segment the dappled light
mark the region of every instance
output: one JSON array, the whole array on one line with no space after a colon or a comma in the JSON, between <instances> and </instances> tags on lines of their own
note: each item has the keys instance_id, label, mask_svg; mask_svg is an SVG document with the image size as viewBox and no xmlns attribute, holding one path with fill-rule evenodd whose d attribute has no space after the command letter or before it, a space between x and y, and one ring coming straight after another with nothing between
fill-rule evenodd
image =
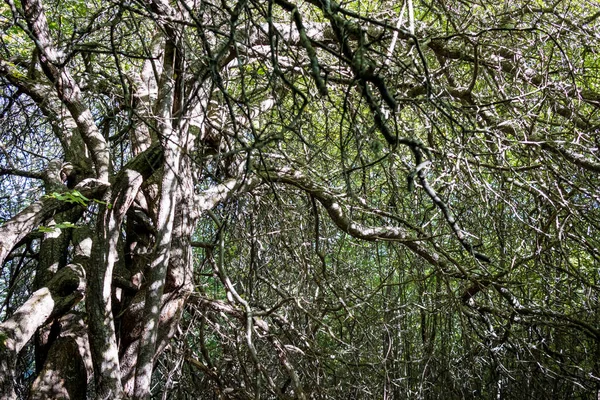
<instances>
[{"instance_id":1,"label":"dappled light","mask_svg":"<svg viewBox=\"0 0 600 400\"><path fill-rule=\"evenodd\" d=\"M600 242L600 15L597 2L507 2L270 0L219 1L189 0L108 1L6 0L0 8L0 398L140 399L591 399L600 396Z\"/></svg>"}]
</instances>

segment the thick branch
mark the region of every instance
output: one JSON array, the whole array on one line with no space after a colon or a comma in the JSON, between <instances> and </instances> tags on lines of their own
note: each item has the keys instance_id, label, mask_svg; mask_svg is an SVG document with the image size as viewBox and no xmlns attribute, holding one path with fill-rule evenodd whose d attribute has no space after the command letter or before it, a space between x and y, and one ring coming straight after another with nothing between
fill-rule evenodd
<instances>
[{"instance_id":1,"label":"thick branch","mask_svg":"<svg viewBox=\"0 0 600 400\"><path fill-rule=\"evenodd\" d=\"M50 319L66 312L83 297L85 285L85 270L81 264L72 264L60 270L47 286L38 290L6 321L0 325L0 378L0 398L5 399L14 398L13 377L17 355L29 341L37 329Z\"/></svg>"},{"instance_id":2,"label":"thick branch","mask_svg":"<svg viewBox=\"0 0 600 400\"><path fill-rule=\"evenodd\" d=\"M96 125L90 110L83 102L81 91L68 69L62 64L57 50L51 40L47 21L44 13L42 4L40 0L24 0L22 3L29 28L37 46L40 62L45 73L55 86L59 97L71 114L87 147L91 153L95 168L97 178L108 183L109 169L109 152L106 141Z\"/></svg>"},{"instance_id":3,"label":"thick branch","mask_svg":"<svg viewBox=\"0 0 600 400\"><path fill-rule=\"evenodd\" d=\"M24 170L9 168L4 168L0 167L0 176L9 175L17 176L35 179L44 179L44 175L42 173Z\"/></svg>"},{"instance_id":4,"label":"thick branch","mask_svg":"<svg viewBox=\"0 0 600 400\"><path fill-rule=\"evenodd\" d=\"M34 229L40 225L43 221L58 211L63 211L72 207L73 204L54 198L50 198L44 197L27 207L10 220L0 227L0 265L2 264L12 249ZM101 185L89 189L85 189L85 184L83 181L81 186L76 187L86 198L98 198L106 189L106 185Z\"/></svg>"},{"instance_id":5,"label":"thick branch","mask_svg":"<svg viewBox=\"0 0 600 400\"><path fill-rule=\"evenodd\" d=\"M166 44L163 69L159 94L158 112L159 116L157 127L165 149L165 153L157 223L157 231L156 244L150 269L149 290L146 291L145 316L141 340L139 346L138 363L136 372L134 397L141 400L149 397L152 371L157 339L161 301L164 290L166 274L169 262L178 184L176 174L179 171L182 141L179 133L174 131L172 123L172 113L175 97L175 83L174 79L176 59L178 50L174 41L168 38ZM164 4L154 1L157 7Z\"/></svg>"},{"instance_id":6,"label":"thick branch","mask_svg":"<svg viewBox=\"0 0 600 400\"><path fill-rule=\"evenodd\" d=\"M563 157L567 160L580 167L591 172L600 173L600 163L594 162L586 159L584 155L575 153L568 150L561 146L549 143L543 142L541 145L542 148L550 151Z\"/></svg>"},{"instance_id":7,"label":"thick branch","mask_svg":"<svg viewBox=\"0 0 600 400\"><path fill-rule=\"evenodd\" d=\"M118 247L123 219L134 200L144 180L141 173L132 169L125 169L118 175L117 179L105 197L105 201L112 206L102 206L98 221L89 272L89 282L86 295L86 308L89 318L90 342L96 387L96 399L119 399L122 395L118 351L112 307L112 277L115 264L118 259Z\"/></svg>"},{"instance_id":8,"label":"thick branch","mask_svg":"<svg viewBox=\"0 0 600 400\"><path fill-rule=\"evenodd\" d=\"M55 135L59 140L65 152L65 160L85 169L91 169L91 163L85 152L85 146L80 136L76 134L77 124L73 118L64 108L60 106L60 100L56 94L52 86L29 79L12 64L4 60L0 60L0 76L4 76L9 82L31 98L37 105L41 111L47 118Z\"/></svg>"}]
</instances>

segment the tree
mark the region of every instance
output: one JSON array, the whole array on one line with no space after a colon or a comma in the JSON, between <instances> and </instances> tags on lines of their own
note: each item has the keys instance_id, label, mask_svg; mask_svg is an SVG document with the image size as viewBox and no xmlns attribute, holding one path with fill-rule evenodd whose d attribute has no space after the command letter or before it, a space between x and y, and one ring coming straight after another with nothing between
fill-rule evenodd
<instances>
[{"instance_id":1,"label":"tree","mask_svg":"<svg viewBox=\"0 0 600 400\"><path fill-rule=\"evenodd\" d=\"M0 297L0 398L178 398L389 398L590 398L598 393L600 344L598 295L599 159L598 14L592 4L521 2L512 5L474 2L334 2L329 0L208 2L194 0L113 2L7 0L0 13L3 33L0 51L1 158Z\"/></svg>"}]
</instances>

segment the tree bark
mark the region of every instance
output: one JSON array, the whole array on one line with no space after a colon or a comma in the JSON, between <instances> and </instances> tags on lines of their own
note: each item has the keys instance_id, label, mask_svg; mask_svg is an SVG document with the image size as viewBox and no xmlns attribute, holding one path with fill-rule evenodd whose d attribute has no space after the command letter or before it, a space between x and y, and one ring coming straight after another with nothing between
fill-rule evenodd
<instances>
[{"instance_id":1,"label":"tree bark","mask_svg":"<svg viewBox=\"0 0 600 400\"><path fill-rule=\"evenodd\" d=\"M37 329L49 320L66 312L75 304L82 299L85 288L85 272L82 264L71 264L60 270L47 286L38 290L6 321L0 325L0 398L14 398L14 374L16 358L19 353L32 337Z\"/></svg>"},{"instance_id":2,"label":"tree bark","mask_svg":"<svg viewBox=\"0 0 600 400\"><path fill-rule=\"evenodd\" d=\"M178 189L177 174L180 164L182 140L182 135L185 131L174 132L172 113L175 97L175 74L176 54L178 50L174 41L168 38L166 44L163 67L163 73L160 86L158 110L159 118L158 130L162 139L165 153L158 211L156 245L153 254L153 262L151 263L144 307L145 320L142 329L142 334L138 352L136 371L134 398L142 400L148 398L150 394L150 385L157 339L160 311L167 270L169 263L176 203L181 198Z\"/></svg>"},{"instance_id":3,"label":"tree bark","mask_svg":"<svg viewBox=\"0 0 600 400\"><path fill-rule=\"evenodd\" d=\"M36 40L36 44L42 68L50 80L54 83L59 97L71 114L76 123L81 136L91 154L96 171L96 178L104 182L108 182L110 158L106 141L96 126L91 112L82 100L81 89L65 66L58 68L62 61L51 39L48 25L41 1L37 0L24 0L22 4L29 28Z\"/></svg>"},{"instance_id":4,"label":"tree bark","mask_svg":"<svg viewBox=\"0 0 600 400\"><path fill-rule=\"evenodd\" d=\"M84 321L84 315L72 312L66 315L60 319L60 334L49 350L47 361L35 380L31 387L29 400L73 399L71 400L85 399L87 394L89 381L92 376L93 371L87 333L87 327Z\"/></svg>"},{"instance_id":5,"label":"tree bark","mask_svg":"<svg viewBox=\"0 0 600 400\"><path fill-rule=\"evenodd\" d=\"M97 399L120 399L122 395L122 390L119 361L112 304L112 289L113 271L118 258L118 247L123 219L143 182L143 177L141 173L131 169L127 169L118 175L115 183L104 198L107 204L102 206L96 229L96 235L92 251L86 297L86 308L89 317L90 343L92 355Z\"/></svg>"}]
</instances>

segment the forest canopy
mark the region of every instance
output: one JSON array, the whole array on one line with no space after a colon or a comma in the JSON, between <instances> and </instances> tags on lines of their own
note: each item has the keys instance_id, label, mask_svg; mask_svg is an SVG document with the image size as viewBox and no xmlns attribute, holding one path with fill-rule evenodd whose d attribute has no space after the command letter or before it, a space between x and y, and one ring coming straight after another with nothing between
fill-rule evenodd
<instances>
[{"instance_id":1,"label":"forest canopy","mask_svg":"<svg viewBox=\"0 0 600 400\"><path fill-rule=\"evenodd\" d=\"M4 0L0 10L0 399L340 399L450 399L597 398L600 392L600 242L600 4L591 0L446 1L330 0Z\"/></svg>"}]
</instances>

